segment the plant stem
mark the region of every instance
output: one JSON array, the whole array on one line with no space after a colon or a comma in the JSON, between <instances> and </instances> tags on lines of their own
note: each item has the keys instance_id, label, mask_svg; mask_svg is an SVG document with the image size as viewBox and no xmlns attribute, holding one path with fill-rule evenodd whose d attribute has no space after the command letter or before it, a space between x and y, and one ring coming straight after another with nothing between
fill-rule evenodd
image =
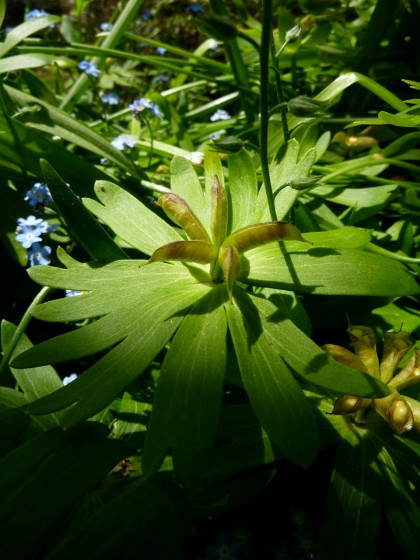
<instances>
[{"instance_id":1,"label":"plant stem","mask_svg":"<svg viewBox=\"0 0 420 560\"><path fill-rule=\"evenodd\" d=\"M29 306L22 318L14 333L12 338L7 348L5 349L3 357L0 363L0 377L9 362L9 361L21 337L28 325L32 317L32 311L35 306L41 302L52 289L48 287L43 287L40 291L36 296Z\"/></svg>"}]
</instances>

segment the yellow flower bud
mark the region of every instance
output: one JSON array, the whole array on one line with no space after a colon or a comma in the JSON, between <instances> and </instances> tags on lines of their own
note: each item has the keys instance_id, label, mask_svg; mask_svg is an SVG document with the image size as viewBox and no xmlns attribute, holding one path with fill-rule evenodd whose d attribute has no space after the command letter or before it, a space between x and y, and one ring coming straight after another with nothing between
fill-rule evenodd
<instances>
[{"instance_id":1,"label":"yellow flower bud","mask_svg":"<svg viewBox=\"0 0 420 560\"><path fill-rule=\"evenodd\" d=\"M395 392L392 394L383 398L373 400L373 405L376 411L386 420L396 433L400 435L403 433L412 429L414 425L414 418L412 410L408 402L402 396Z\"/></svg>"},{"instance_id":2,"label":"yellow flower bud","mask_svg":"<svg viewBox=\"0 0 420 560\"><path fill-rule=\"evenodd\" d=\"M372 399L357 397L348 395L344 395L335 401L333 410L331 414L340 415L344 415L354 413L360 410L365 408L371 404Z\"/></svg>"},{"instance_id":3,"label":"yellow flower bud","mask_svg":"<svg viewBox=\"0 0 420 560\"><path fill-rule=\"evenodd\" d=\"M384 345L380 368L381 379L384 383L388 383L391 379L398 365L402 358L411 347L412 345L408 339L410 335L406 332L402 331L398 333L384 333Z\"/></svg>"},{"instance_id":4,"label":"yellow flower bud","mask_svg":"<svg viewBox=\"0 0 420 560\"><path fill-rule=\"evenodd\" d=\"M376 350L376 340L374 330L367 326L351 326L347 329L354 348L355 353L364 364L367 372L373 376L379 379L379 362Z\"/></svg>"},{"instance_id":5,"label":"yellow flower bud","mask_svg":"<svg viewBox=\"0 0 420 560\"><path fill-rule=\"evenodd\" d=\"M413 354L409 361L403 369L393 378L389 381L388 385L394 387L399 391L401 391L406 388L420 381L420 349L415 348Z\"/></svg>"}]
</instances>

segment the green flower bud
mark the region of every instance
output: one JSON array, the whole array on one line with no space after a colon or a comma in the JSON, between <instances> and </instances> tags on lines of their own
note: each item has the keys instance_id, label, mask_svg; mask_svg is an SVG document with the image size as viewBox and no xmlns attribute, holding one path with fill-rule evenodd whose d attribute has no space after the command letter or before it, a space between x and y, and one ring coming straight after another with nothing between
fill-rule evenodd
<instances>
[{"instance_id":1,"label":"green flower bud","mask_svg":"<svg viewBox=\"0 0 420 560\"><path fill-rule=\"evenodd\" d=\"M240 271L240 257L239 253L236 248L230 245L224 243L221 247L219 251L218 260L224 276L224 281L225 281L230 301L232 298L232 289L233 283L235 279L238 275Z\"/></svg>"},{"instance_id":2,"label":"green flower bud","mask_svg":"<svg viewBox=\"0 0 420 560\"><path fill-rule=\"evenodd\" d=\"M230 235L226 238L225 243L233 246L241 253L252 249L260 245L275 241L284 240L294 240L305 241L302 237L299 230L294 226L287 222L275 221L277 222L266 222L243 227Z\"/></svg>"},{"instance_id":3,"label":"green flower bud","mask_svg":"<svg viewBox=\"0 0 420 560\"><path fill-rule=\"evenodd\" d=\"M243 141L238 138L234 136L226 136L220 140L210 142L209 147L213 150L219 151L225 153L236 153L240 152L244 145Z\"/></svg>"},{"instance_id":4,"label":"green flower bud","mask_svg":"<svg viewBox=\"0 0 420 560\"><path fill-rule=\"evenodd\" d=\"M288 43L296 41L299 37L301 32L301 28L300 25L297 25L292 28L286 32L286 34L285 41Z\"/></svg>"},{"instance_id":5,"label":"green flower bud","mask_svg":"<svg viewBox=\"0 0 420 560\"><path fill-rule=\"evenodd\" d=\"M287 103L288 111L294 115L303 116L308 116L321 113L325 111L329 104L328 102L321 101L314 99L309 98L305 96L299 96L292 99Z\"/></svg>"},{"instance_id":6,"label":"green flower bud","mask_svg":"<svg viewBox=\"0 0 420 560\"><path fill-rule=\"evenodd\" d=\"M415 384L420 382L420 349L415 348L412 356L409 361L403 369L393 378L389 381L388 385L396 388L399 392L408 387Z\"/></svg>"},{"instance_id":7,"label":"green flower bud","mask_svg":"<svg viewBox=\"0 0 420 560\"><path fill-rule=\"evenodd\" d=\"M402 396L395 392L394 393L386 397L373 400L373 405L375 409L389 424L397 434L401 434L412 429L414 425L414 418L413 413L409 404Z\"/></svg>"},{"instance_id":8,"label":"green flower bud","mask_svg":"<svg viewBox=\"0 0 420 560\"><path fill-rule=\"evenodd\" d=\"M185 200L181 197L173 193L165 193L160 196L157 203L163 210L167 216L183 229L192 240L199 240L209 242L211 241L204 227L199 219L191 209Z\"/></svg>"},{"instance_id":9,"label":"green flower bud","mask_svg":"<svg viewBox=\"0 0 420 560\"><path fill-rule=\"evenodd\" d=\"M410 333L402 331L398 333L384 333L384 344L382 357L380 365L380 369L381 379L384 383L388 383L392 378L397 367L402 358L412 346L409 340Z\"/></svg>"},{"instance_id":10,"label":"green flower bud","mask_svg":"<svg viewBox=\"0 0 420 560\"><path fill-rule=\"evenodd\" d=\"M354 347L355 354L356 354L365 366L368 373L377 378L379 378L379 362L376 350L376 339L374 331L370 327L364 326L351 326L347 329Z\"/></svg>"},{"instance_id":11,"label":"green flower bud","mask_svg":"<svg viewBox=\"0 0 420 560\"><path fill-rule=\"evenodd\" d=\"M191 241L176 241L160 247L153 253L148 261L144 265L155 262L174 261L181 261L198 263L203 264L209 264L217 257L217 249L211 244L204 241L196 240Z\"/></svg>"},{"instance_id":12,"label":"green flower bud","mask_svg":"<svg viewBox=\"0 0 420 560\"><path fill-rule=\"evenodd\" d=\"M219 247L225 238L227 233L228 211L228 203L225 189L220 182L217 176L215 176L213 185L211 191L212 208L211 223L210 228L214 244Z\"/></svg>"}]
</instances>

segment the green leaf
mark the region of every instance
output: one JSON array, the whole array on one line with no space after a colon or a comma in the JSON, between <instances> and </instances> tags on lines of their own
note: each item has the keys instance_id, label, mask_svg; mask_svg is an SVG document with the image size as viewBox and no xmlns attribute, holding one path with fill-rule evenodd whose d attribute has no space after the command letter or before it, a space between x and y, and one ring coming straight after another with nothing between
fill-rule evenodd
<instances>
[{"instance_id":1,"label":"green leaf","mask_svg":"<svg viewBox=\"0 0 420 560\"><path fill-rule=\"evenodd\" d=\"M18 410L10 410L6 411L0 410L0 459L15 448L17 442L29 425L31 420L29 416Z\"/></svg>"},{"instance_id":2,"label":"green leaf","mask_svg":"<svg viewBox=\"0 0 420 560\"><path fill-rule=\"evenodd\" d=\"M346 295L383 296L394 297L420 294L420 289L415 279L404 265L394 260L367 252L344 248L340 249L317 247L308 248L307 244L291 241L282 241L281 245L272 243L253 249L242 257L240 281L250 284L275 287L292 290L297 292L321 295Z\"/></svg>"},{"instance_id":3,"label":"green leaf","mask_svg":"<svg viewBox=\"0 0 420 560\"><path fill-rule=\"evenodd\" d=\"M319 197L323 200L327 199L331 202L356 208L369 208L369 207L387 203L391 198L393 192L398 188L398 184L390 184L386 185L379 185L374 187L348 188L340 188L340 186L328 187L316 187L310 190L312 195Z\"/></svg>"},{"instance_id":4,"label":"green leaf","mask_svg":"<svg viewBox=\"0 0 420 560\"><path fill-rule=\"evenodd\" d=\"M232 221L229 228L231 232L248 225L252 224L258 192L257 187L257 179L255 169L252 161L247 151L243 149L240 152L228 155L229 183L229 187L228 191L230 198L231 207L233 211Z\"/></svg>"},{"instance_id":5,"label":"green leaf","mask_svg":"<svg viewBox=\"0 0 420 560\"><path fill-rule=\"evenodd\" d=\"M226 335L227 327L226 318L222 303L226 298L225 288L221 285L218 289L214 288L210 294L193 307L181 324L172 342L161 369L143 454L143 471L147 476L158 470L166 454L168 447L172 449L173 463L176 474L185 483L197 477L210 453L215 438L218 422L226 364Z\"/></svg>"},{"instance_id":6,"label":"green leaf","mask_svg":"<svg viewBox=\"0 0 420 560\"><path fill-rule=\"evenodd\" d=\"M64 112L32 96L5 85L4 88L8 96L16 106L16 110L21 109L26 109L19 114L19 121L24 122L27 127L32 127L38 130L53 136L57 136L71 143L81 147L101 157L107 158L135 177L141 177L147 179L146 175L139 167L135 167L120 151L115 148L102 136ZM27 111L27 107L33 107L37 109L36 111Z\"/></svg>"},{"instance_id":7,"label":"green leaf","mask_svg":"<svg viewBox=\"0 0 420 560\"><path fill-rule=\"evenodd\" d=\"M176 155L172 160L170 169L171 175L171 190L177 195L183 198L200 220L204 227L208 230L209 209L210 201L206 200L203 189L191 162L184 158Z\"/></svg>"},{"instance_id":8,"label":"green leaf","mask_svg":"<svg viewBox=\"0 0 420 560\"><path fill-rule=\"evenodd\" d=\"M311 464L318 450L318 435L311 409L299 385L282 359L274 344L271 332L267 331L262 323L258 309L255 305L255 300L238 291L234 295L234 303L226 305L229 328L232 338L243 382L252 406L263 428L285 457L299 465L307 467ZM236 303L239 299L240 307Z\"/></svg>"},{"instance_id":9,"label":"green leaf","mask_svg":"<svg viewBox=\"0 0 420 560\"><path fill-rule=\"evenodd\" d=\"M231 475L236 473L276 461L284 457L271 441L267 434L262 428L251 406L246 404L222 407L216 445L209 458L205 469L202 474L202 478L212 478Z\"/></svg>"},{"instance_id":10,"label":"green leaf","mask_svg":"<svg viewBox=\"0 0 420 560\"><path fill-rule=\"evenodd\" d=\"M77 557L82 558L93 551L96 558L113 558L136 559L140 557L156 560L178 559L176 552L180 543L188 528L187 506L184 495L175 484L169 481L156 479L132 483L123 494L113 499L67 537L51 552L45 556L45 560L71 560Z\"/></svg>"},{"instance_id":11,"label":"green leaf","mask_svg":"<svg viewBox=\"0 0 420 560\"><path fill-rule=\"evenodd\" d=\"M377 468L380 479L382 494L387 516L395 537L401 548L404 553L404 557L408 560L415 560L419 557L420 549L420 512L418 500L418 493L416 496L410 486L404 473L399 472L390 454L385 447L381 447L378 455ZM413 456L408 458L412 460ZM416 458L418 461L418 454Z\"/></svg>"},{"instance_id":12,"label":"green leaf","mask_svg":"<svg viewBox=\"0 0 420 560\"><path fill-rule=\"evenodd\" d=\"M89 491L121 460L133 453L133 449L121 441L107 438L107 427L90 421L66 432L57 428L33 438L4 457L0 464L0 491L3 498L0 507L0 534L2 553L5 557L18 560L30 557L43 555L41 548L45 543L59 520L68 513L69 509Z\"/></svg>"},{"instance_id":13,"label":"green leaf","mask_svg":"<svg viewBox=\"0 0 420 560\"><path fill-rule=\"evenodd\" d=\"M53 55L34 53L36 54L25 54L8 57L0 60L0 74L14 72L31 68L36 68L47 65L52 64L57 61L57 57Z\"/></svg>"},{"instance_id":14,"label":"green leaf","mask_svg":"<svg viewBox=\"0 0 420 560\"><path fill-rule=\"evenodd\" d=\"M1 26L2 28L5 15L6 9L6 0L0 0L0 28Z\"/></svg>"},{"instance_id":15,"label":"green leaf","mask_svg":"<svg viewBox=\"0 0 420 560\"><path fill-rule=\"evenodd\" d=\"M174 241L183 240L176 230L155 214L132 195L116 185L107 181L98 181L95 186L95 193L102 204L90 199L82 199L86 208L107 224L122 240L146 254L150 255L161 246Z\"/></svg>"},{"instance_id":16,"label":"green leaf","mask_svg":"<svg viewBox=\"0 0 420 560\"><path fill-rule=\"evenodd\" d=\"M420 125L420 115L416 114L412 114L404 112L401 112L397 114L391 114L384 111L380 111L378 115L381 121L385 124L401 127L414 128L418 128Z\"/></svg>"},{"instance_id":17,"label":"green leaf","mask_svg":"<svg viewBox=\"0 0 420 560\"><path fill-rule=\"evenodd\" d=\"M372 447L367 439L360 436L355 432L350 432L346 442L341 443L337 451L336 462L329 489L325 517L321 531L318 554L322 560L353 560L357 558L361 560L372 560L376 559L377 543L381 513L379 497L379 482L376 473L371 464L375 459L376 449Z\"/></svg>"},{"instance_id":18,"label":"green leaf","mask_svg":"<svg viewBox=\"0 0 420 560\"><path fill-rule=\"evenodd\" d=\"M16 381L29 402L51 393L63 386L62 381L52 366L41 366L43 367L18 369L11 367L10 369ZM3 320L1 327L1 336L2 348L6 349L11 341L16 328L13 324ZM27 336L24 333L20 338L12 357L12 358L18 354L33 346ZM59 415L49 415L49 417L43 419L42 424L46 427L56 426L59 422Z\"/></svg>"},{"instance_id":19,"label":"green leaf","mask_svg":"<svg viewBox=\"0 0 420 560\"><path fill-rule=\"evenodd\" d=\"M101 267L70 261L68 270L45 266L31 268L31 276L42 284L65 288L87 290L89 294L48 302L36 307L34 312L40 319L67 321L103 315L101 319L75 330L45 341L17 356L12 363L13 367L28 367L80 358L119 343L73 382L52 394L32 403L28 408L31 414L45 414L68 406L77 401L77 405L68 410L63 417L62 424L68 426L99 412L117 397L133 380L137 378L170 338L191 306L211 290L211 286L198 282L184 265L173 265L158 263L139 268L139 261L122 260Z\"/></svg>"},{"instance_id":20,"label":"green leaf","mask_svg":"<svg viewBox=\"0 0 420 560\"><path fill-rule=\"evenodd\" d=\"M270 301L257 297L248 298L240 297L239 301L242 309L246 313L252 312L253 308L257 309L259 313L260 328L267 332L272 342L273 350L278 353L304 382L325 390L360 396L385 396L391 392L388 387L368 374L348 368L336 362L285 316L283 310L286 304L283 303L284 295L280 293L270 296ZM241 295L238 290L237 295Z\"/></svg>"},{"instance_id":21,"label":"green leaf","mask_svg":"<svg viewBox=\"0 0 420 560\"><path fill-rule=\"evenodd\" d=\"M107 262L120 259L125 259L127 256L80 201L70 188L61 178L50 164L46 160L41 159L40 164L44 175L45 181L48 186L54 201L60 213L74 238L86 251L91 258L95 260L101 260Z\"/></svg>"},{"instance_id":22,"label":"green leaf","mask_svg":"<svg viewBox=\"0 0 420 560\"><path fill-rule=\"evenodd\" d=\"M0 44L0 58L25 39L43 29L47 28L51 25L58 23L60 21L60 17L53 15L48 15L30 19L15 27L7 33L5 41ZM0 23L3 19L5 10L5 2L1 1L0 4Z\"/></svg>"},{"instance_id":23,"label":"green leaf","mask_svg":"<svg viewBox=\"0 0 420 560\"><path fill-rule=\"evenodd\" d=\"M327 231L302 233L303 238L318 247L323 247L353 249L363 249L371 240L371 233L369 230L350 226L348 227L340 228Z\"/></svg>"}]
</instances>

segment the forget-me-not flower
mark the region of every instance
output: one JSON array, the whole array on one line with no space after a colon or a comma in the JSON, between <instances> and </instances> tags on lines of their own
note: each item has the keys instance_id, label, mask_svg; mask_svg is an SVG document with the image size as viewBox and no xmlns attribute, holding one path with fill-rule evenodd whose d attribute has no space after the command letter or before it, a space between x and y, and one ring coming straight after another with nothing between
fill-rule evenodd
<instances>
[{"instance_id":1,"label":"forget-me-not flower","mask_svg":"<svg viewBox=\"0 0 420 560\"><path fill-rule=\"evenodd\" d=\"M101 72L94 63L91 63L85 59L78 64L78 68L84 72L86 74L95 77L95 78L99 76Z\"/></svg>"},{"instance_id":2,"label":"forget-me-not flower","mask_svg":"<svg viewBox=\"0 0 420 560\"><path fill-rule=\"evenodd\" d=\"M109 92L102 95L101 98L102 103L108 104L111 105L118 105L119 101L119 97L117 93L113 92Z\"/></svg>"},{"instance_id":3,"label":"forget-me-not flower","mask_svg":"<svg viewBox=\"0 0 420 560\"><path fill-rule=\"evenodd\" d=\"M41 206L45 206L52 202L52 198L48 186L44 183L37 182L33 186L26 194L24 200L27 200L32 207Z\"/></svg>"},{"instance_id":4,"label":"forget-me-not flower","mask_svg":"<svg viewBox=\"0 0 420 560\"><path fill-rule=\"evenodd\" d=\"M165 75L157 75L152 79L151 83L167 82L169 81L169 77Z\"/></svg>"},{"instance_id":5,"label":"forget-me-not flower","mask_svg":"<svg viewBox=\"0 0 420 560\"><path fill-rule=\"evenodd\" d=\"M51 247L47 246L42 246L38 243L33 243L30 252L29 250L27 256L31 267L33 266L50 264L51 261L49 257L51 253Z\"/></svg>"},{"instance_id":6,"label":"forget-me-not flower","mask_svg":"<svg viewBox=\"0 0 420 560\"><path fill-rule=\"evenodd\" d=\"M146 20L150 20L152 17L152 12L149 10L144 10L140 15L141 19Z\"/></svg>"},{"instance_id":7,"label":"forget-me-not flower","mask_svg":"<svg viewBox=\"0 0 420 560\"><path fill-rule=\"evenodd\" d=\"M150 100L143 97L139 99L133 101L129 106L132 112L134 117L138 118L142 113L148 109L152 112L152 115L162 118L163 116L157 104L154 103Z\"/></svg>"},{"instance_id":8,"label":"forget-me-not flower","mask_svg":"<svg viewBox=\"0 0 420 560\"><path fill-rule=\"evenodd\" d=\"M222 109L217 109L215 113L210 117L210 121L214 122L216 121L223 120L227 120L231 118L231 117L228 112Z\"/></svg>"},{"instance_id":9,"label":"forget-me-not flower","mask_svg":"<svg viewBox=\"0 0 420 560\"><path fill-rule=\"evenodd\" d=\"M42 239L40 236L41 232L38 227L34 229L30 227L24 226L21 231L15 237L16 241L22 244L22 246L26 249L32 248L32 245L42 241Z\"/></svg>"},{"instance_id":10,"label":"forget-me-not flower","mask_svg":"<svg viewBox=\"0 0 420 560\"><path fill-rule=\"evenodd\" d=\"M192 13L196 14L203 13L204 15L205 11L203 6L201 3L197 3L195 4L191 4L186 7L186 10Z\"/></svg>"},{"instance_id":11,"label":"forget-me-not flower","mask_svg":"<svg viewBox=\"0 0 420 560\"><path fill-rule=\"evenodd\" d=\"M34 9L26 13L25 19L28 20L37 18L50 15L48 12L42 9Z\"/></svg>"},{"instance_id":12,"label":"forget-me-not flower","mask_svg":"<svg viewBox=\"0 0 420 560\"><path fill-rule=\"evenodd\" d=\"M101 31L108 32L112 30L113 26L113 24L109 22L105 22L100 25L100 27Z\"/></svg>"},{"instance_id":13,"label":"forget-me-not flower","mask_svg":"<svg viewBox=\"0 0 420 560\"><path fill-rule=\"evenodd\" d=\"M160 56L164 56L166 54L167 50L165 47L157 47L156 49L156 53L160 55Z\"/></svg>"},{"instance_id":14,"label":"forget-me-not flower","mask_svg":"<svg viewBox=\"0 0 420 560\"><path fill-rule=\"evenodd\" d=\"M136 144L136 141L132 136L123 134L118 136L113 140L111 141L112 147L113 145L116 149L121 151L125 149L125 147L133 148Z\"/></svg>"}]
</instances>

